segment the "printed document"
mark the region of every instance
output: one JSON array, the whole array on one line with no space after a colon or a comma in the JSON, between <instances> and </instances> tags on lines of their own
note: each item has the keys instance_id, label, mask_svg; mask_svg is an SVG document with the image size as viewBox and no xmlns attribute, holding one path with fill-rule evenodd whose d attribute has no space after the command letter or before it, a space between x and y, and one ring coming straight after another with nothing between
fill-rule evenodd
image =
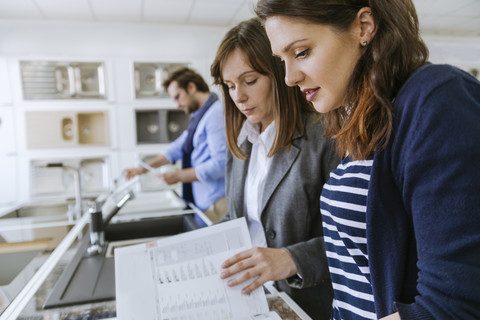
<instances>
[{"instance_id":1,"label":"printed document","mask_svg":"<svg viewBox=\"0 0 480 320\"><path fill-rule=\"evenodd\" d=\"M281 319L275 312L270 313L264 291L262 287L247 295L241 293L241 289L248 286L248 282L232 288L227 286L228 279L222 280L220 276L222 262L239 252L251 248L251 241L245 219L241 218L230 221L143 244L115 249L115 271L117 320L172 320L176 319L180 320L251 319Z\"/></svg>"}]
</instances>

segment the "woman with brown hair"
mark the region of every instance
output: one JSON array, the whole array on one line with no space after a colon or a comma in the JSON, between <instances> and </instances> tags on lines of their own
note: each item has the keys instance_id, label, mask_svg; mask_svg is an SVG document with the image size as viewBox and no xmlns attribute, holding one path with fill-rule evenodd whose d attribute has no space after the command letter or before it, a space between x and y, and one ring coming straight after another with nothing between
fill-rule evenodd
<instances>
[{"instance_id":1,"label":"woman with brown hair","mask_svg":"<svg viewBox=\"0 0 480 320\"><path fill-rule=\"evenodd\" d=\"M216 84L220 84L224 95L226 136L229 149L226 167L226 195L230 218L246 217L254 248L240 253L225 261L222 279L230 278L228 284L232 286L243 285L243 293L248 293L269 281L276 281L279 290L287 292L303 309L315 319L328 319L332 297L332 290L326 263L326 257L322 238L319 199L323 183L328 179L328 173L340 162L331 140L323 137L324 127L313 107L298 89L287 87L284 82L285 74L280 60L273 57L265 31L257 18L240 23L226 34L218 49L211 71Z\"/></svg>"},{"instance_id":2,"label":"woman with brown hair","mask_svg":"<svg viewBox=\"0 0 480 320\"><path fill-rule=\"evenodd\" d=\"M428 50L420 37L416 12L412 0L316 0L258 0L256 13L263 20L274 54L282 59L285 65L287 85L301 89L317 110L327 115L327 133L336 139L338 151L344 158L322 190L321 205L325 244L334 292L332 319L375 319L385 317L389 319L476 319L480 313L480 171L476 159L480 159L480 82L467 73L448 65L434 65L427 62Z\"/></svg>"}]
</instances>

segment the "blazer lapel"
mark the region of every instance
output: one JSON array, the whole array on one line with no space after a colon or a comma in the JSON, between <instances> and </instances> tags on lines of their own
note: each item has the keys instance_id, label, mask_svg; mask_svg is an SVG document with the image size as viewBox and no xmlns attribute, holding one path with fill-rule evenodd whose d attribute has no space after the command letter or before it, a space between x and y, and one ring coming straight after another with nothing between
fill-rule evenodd
<instances>
[{"instance_id":1,"label":"blazer lapel","mask_svg":"<svg viewBox=\"0 0 480 320\"><path fill-rule=\"evenodd\" d=\"M271 166L269 170L267 181L266 181L262 199L260 211L262 215L269 200L277 187L292 166L300 151L297 147L292 144L290 149L286 147L283 148L273 156Z\"/></svg>"}]
</instances>

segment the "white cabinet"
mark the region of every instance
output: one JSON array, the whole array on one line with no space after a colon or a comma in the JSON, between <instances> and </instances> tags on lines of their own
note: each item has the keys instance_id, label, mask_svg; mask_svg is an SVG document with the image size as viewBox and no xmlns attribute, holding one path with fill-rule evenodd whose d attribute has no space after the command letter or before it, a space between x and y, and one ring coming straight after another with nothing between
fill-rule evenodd
<instances>
[{"instance_id":1,"label":"white cabinet","mask_svg":"<svg viewBox=\"0 0 480 320\"><path fill-rule=\"evenodd\" d=\"M7 60L4 58L0 57L0 106L5 105L11 105L12 103L12 95L10 81L8 75L8 67Z\"/></svg>"},{"instance_id":2,"label":"white cabinet","mask_svg":"<svg viewBox=\"0 0 480 320\"><path fill-rule=\"evenodd\" d=\"M16 150L16 142L15 133L14 118L13 107L0 107L0 155L4 154L13 154Z\"/></svg>"},{"instance_id":3,"label":"white cabinet","mask_svg":"<svg viewBox=\"0 0 480 320\"><path fill-rule=\"evenodd\" d=\"M0 175L1 179L0 188L0 206L12 204L17 201L17 180L17 157L15 156L0 155Z\"/></svg>"},{"instance_id":4,"label":"white cabinet","mask_svg":"<svg viewBox=\"0 0 480 320\"><path fill-rule=\"evenodd\" d=\"M75 177L78 173L83 195L90 198L109 190L125 168L138 165L136 158L145 160L158 154L187 128L190 118L177 108L162 87L162 82L170 72L190 63L120 58L66 58L50 57L34 59L18 57L0 58L0 177L0 206L13 202L24 202L42 200L66 200L75 196ZM138 191L152 191L166 188L165 184L151 173L142 177ZM2 95L6 87L9 95Z\"/></svg>"}]
</instances>

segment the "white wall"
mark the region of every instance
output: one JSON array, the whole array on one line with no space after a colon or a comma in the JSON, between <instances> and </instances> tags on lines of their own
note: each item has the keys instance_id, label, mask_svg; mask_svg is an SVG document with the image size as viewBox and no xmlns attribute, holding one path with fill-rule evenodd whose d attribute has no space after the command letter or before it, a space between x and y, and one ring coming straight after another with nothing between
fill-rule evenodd
<instances>
[{"instance_id":1,"label":"white wall","mask_svg":"<svg viewBox=\"0 0 480 320\"><path fill-rule=\"evenodd\" d=\"M476 68L480 70L480 37L462 37L438 36L424 35L423 38L429 48L430 54L430 61L434 63L445 63L454 65L468 71L473 68Z\"/></svg>"},{"instance_id":2,"label":"white wall","mask_svg":"<svg viewBox=\"0 0 480 320\"><path fill-rule=\"evenodd\" d=\"M144 24L82 22L45 22L6 20L0 20L0 56L30 56L34 58L45 56L59 57L64 56L88 57L95 58L101 57L120 58L142 58L160 60L195 60L203 76L209 77L208 67L214 56L219 43L227 29L215 27Z\"/></svg>"}]
</instances>

